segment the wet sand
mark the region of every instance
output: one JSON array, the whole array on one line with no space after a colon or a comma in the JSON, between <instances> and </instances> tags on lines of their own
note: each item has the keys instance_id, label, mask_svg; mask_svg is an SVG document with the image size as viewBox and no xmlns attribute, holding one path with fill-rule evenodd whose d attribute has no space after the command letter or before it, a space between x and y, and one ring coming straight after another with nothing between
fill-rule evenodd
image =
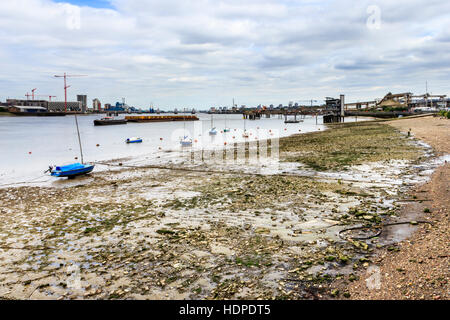
<instances>
[{"instance_id":1,"label":"wet sand","mask_svg":"<svg viewBox=\"0 0 450 320\"><path fill-rule=\"evenodd\" d=\"M339 281L356 278L369 267L376 253L409 237L419 226L410 224L390 228L379 237L369 236L377 233L377 224L401 220L406 194L414 187L427 181L432 170L440 163L429 147L384 124L375 123L342 125L326 131L285 138L280 141L280 161L274 170L269 162L240 164L191 163L187 160L176 162L176 170L130 167L109 164L104 171L71 181L64 180L52 186L1 188L0 194L0 297L4 299L307 299L338 297L342 296L333 285ZM354 227L365 227L360 230L346 230ZM359 237L369 240L353 240Z\"/></svg>"},{"instance_id":2,"label":"wet sand","mask_svg":"<svg viewBox=\"0 0 450 320\"><path fill-rule=\"evenodd\" d=\"M420 225L418 231L406 240L398 244L394 250L383 250L378 254L373 266L377 268L377 275L379 282L379 286L373 286L374 272L362 272L360 279L350 284L347 291L352 299L409 299L448 300L450 295L449 277L450 263L449 255L450 249L449 217L450 205L450 166L448 162L440 167L433 173L432 180L410 191L411 197L425 200L406 205L402 209L403 215L416 213L423 220L433 223ZM390 121L389 124L405 132L411 130L412 135L430 144L438 154L450 154L450 120L437 117L425 117L427 118L407 119L395 121Z\"/></svg>"}]
</instances>

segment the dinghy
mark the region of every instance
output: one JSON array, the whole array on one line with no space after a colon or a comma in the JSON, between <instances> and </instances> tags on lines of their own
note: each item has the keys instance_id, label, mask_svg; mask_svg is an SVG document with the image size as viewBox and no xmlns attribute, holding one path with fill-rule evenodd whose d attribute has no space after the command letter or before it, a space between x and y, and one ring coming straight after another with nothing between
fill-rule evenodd
<instances>
[{"instance_id":1,"label":"dinghy","mask_svg":"<svg viewBox=\"0 0 450 320\"><path fill-rule=\"evenodd\" d=\"M209 131L210 136L211 135L217 135L217 132L215 127L213 128Z\"/></svg>"},{"instance_id":2,"label":"dinghy","mask_svg":"<svg viewBox=\"0 0 450 320\"><path fill-rule=\"evenodd\" d=\"M186 147L192 146L192 139L188 139L187 135L186 137L185 135L184 138L180 140L180 142L181 146Z\"/></svg>"},{"instance_id":3,"label":"dinghy","mask_svg":"<svg viewBox=\"0 0 450 320\"><path fill-rule=\"evenodd\" d=\"M51 176L56 177L67 177L71 179L77 176L84 175L92 172L95 166L94 164L84 164L83 153L80 135L77 118L77 116L75 113L75 119L78 137L79 146L80 150L81 158L81 163L75 163L63 166L56 166L54 169L51 165L46 172L50 172Z\"/></svg>"},{"instance_id":4,"label":"dinghy","mask_svg":"<svg viewBox=\"0 0 450 320\"><path fill-rule=\"evenodd\" d=\"M141 139L143 138L133 137L131 138L126 139L126 143L142 143L143 140Z\"/></svg>"},{"instance_id":5,"label":"dinghy","mask_svg":"<svg viewBox=\"0 0 450 320\"><path fill-rule=\"evenodd\" d=\"M76 176L87 174L93 171L93 170L95 166L93 165L77 163L76 163L64 166L56 166L55 169L51 168L51 176L58 177L65 177L72 178Z\"/></svg>"},{"instance_id":6,"label":"dinghy","mask_svg":"<svg viewBox=\"0 0 450 320\"><path fill-rule=\"evenodd\" d=\"M186 131L185 118L183 121L184 126L183 130L184 132L184 136L180 141L181 146L184 147L188 147L192 146L192 139L188 139L188 136L186 135ZM184 108L183 117L184 119L184 115L186 111Z\"/></svg>"},{"instance_id":7,"label":"dinghy","mask_svg":"<svg viewBox=\"0 0 450 320\"><path fill-rule=\"evenodd\" d=\"M211 114L211 130L209 131L209 135L217 135L216 127L213 127L213 114Z\"/></svg>"}]
</instances>

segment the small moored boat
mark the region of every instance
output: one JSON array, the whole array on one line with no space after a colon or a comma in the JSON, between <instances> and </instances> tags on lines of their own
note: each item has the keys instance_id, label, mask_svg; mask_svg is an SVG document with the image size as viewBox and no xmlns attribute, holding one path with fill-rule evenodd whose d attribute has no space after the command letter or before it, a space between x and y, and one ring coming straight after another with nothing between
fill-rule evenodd
<instances>
[{"instance_id":1,"label":"small moored boat","mask_svg":"<svg viewBox=\"0 0 450 320\"><path fill-rule=\"evenodd\" d=\"M115 119L112 117L105 117L103 118L94 120L94 124L95 126L110 125L114 125L127 124L127 120L125 119Z\"/></svg>"},{"instance_id":2,"label":"small moored boat","mask_svg":"<svg viewBox=\"0 0 450 320\"><path fill-rule=\"evenodd\" d=\"M62 166L57 166L53 169L54 168L50 167L51 172L51 176L58 177L65 177L72 178L76 176L87 174L93 171L95 165L87 164L75 163L70 165Z\"/></svg>"},{"instance_id":3,"label":"small moored boat","mask_svg":"<svg viewBox=\"0 0 450 320\"><path fill-rule=\"evenodd\" d=\"M190 139L186 136L184 136L184 138L180 140L180 142L181 146L185 147L192 146L192 139Z\"/></svg>"},{"instance_id":4,"label":"small moored boat","mask_svg":"<svg viewBox=\"0 0 450 320\"><path fill-rule=\"evenodd\" d=\"M141 139L143 138L133 137L131 138L126 139L126 143L142 143L143 140Z\"/></svg>"},{"instance_id":5,"label":"small moored boat","mask_svg":"<svg viewBox=\"0 0 450 320\"><path fill-rule=\"evenodd\" d=\"M63 166L56 166L54 169L51 165L46 172L50 172L51 176L56 177L67 177L71 180L77 176L84 175L92 172L95 166L94 164L85 164L84 161L81 140L77 119L77 115L75 113L75 120L77 131L79 145L81 158L81 163L75 163Z\"/></svg>"}]
</instances>

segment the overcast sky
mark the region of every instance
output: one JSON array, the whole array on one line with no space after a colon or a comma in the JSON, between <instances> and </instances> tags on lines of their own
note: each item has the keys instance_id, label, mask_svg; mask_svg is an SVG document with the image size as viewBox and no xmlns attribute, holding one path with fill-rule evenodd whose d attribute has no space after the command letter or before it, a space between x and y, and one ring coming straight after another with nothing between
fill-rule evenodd
<instances>
[{"instance_id":1,"label":"overcast sky","mask_svg":"<svg viewBox=\"0 0 450 320\"><path fill-rule=\"evenodd\" d=\"M113 104L125 97L128 104L146 108L152 103L162 109L177 107L205 108L229 105L234 97L238 105L277 104L292 101L303 103L310 99L322 100L327 96L337 97L341 92L349 102L382 97L388 92L412 92L423 95L428 80L429 91L435 94L449 94L450 50L450 0L432 0L332 1L310 0L110 0L72 0L68 1L34 0L0 0L0 101L9 98L22 98L35 87L37 94L58 96L58 100L64 100L63 80L52 77L56 74L84 74L88 76L69 79L68 98L74 101L76 94L88 94L89 105L94 97Z\"/></svg>"}]
</instances>

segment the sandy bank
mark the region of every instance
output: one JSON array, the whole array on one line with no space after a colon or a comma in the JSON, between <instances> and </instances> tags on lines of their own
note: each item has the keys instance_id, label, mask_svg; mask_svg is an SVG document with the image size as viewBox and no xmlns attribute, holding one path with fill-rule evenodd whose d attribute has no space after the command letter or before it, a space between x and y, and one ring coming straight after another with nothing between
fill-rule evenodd
<instances>
[{"instance_id":1,"label":"sandy bank","mask_svg":"<svg viewBox=\"0 0 450 320\"><path fill-rule=\"evenodd\" d=\"M362 274L360 279L350 284L348 289L352 299L439 299L448 300L450 291L449 282L450 261L449 257L450 247L449 217L450 199L450 163L446 163L435 171L431 181L412 190L411 194L413 198L426 200L405 205L401 212L415 213L433 224L422 224L416 233L406 241L399 243L394 250L383 250L379 255L373 266L372 272L366 272ZM424 117L426 118L408 119L387 122L392 126L398 128L404 132L411 130L412 135L430 144L438 154L450 154L450 120L436 117ZM378 286L374 285L378 280Z\"/></svg>"}]
</instances>

